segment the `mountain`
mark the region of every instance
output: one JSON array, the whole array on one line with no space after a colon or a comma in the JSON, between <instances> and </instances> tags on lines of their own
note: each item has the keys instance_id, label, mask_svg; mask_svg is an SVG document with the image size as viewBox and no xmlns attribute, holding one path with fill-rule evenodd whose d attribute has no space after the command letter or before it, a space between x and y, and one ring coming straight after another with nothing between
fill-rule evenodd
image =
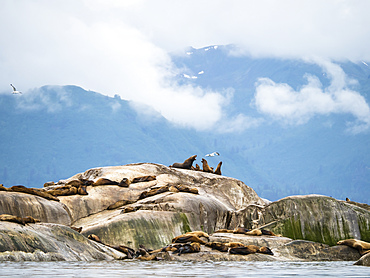
<instances>
[{"instance_id":1,"label":"mountain","mask_svg":"<svg viewBox=\"0 0 370 278\"><path fill-rule=\"evenodd\" d=\"M177 82L220 91L232 87L233 95L225 109L226 114L231 118L243 113L247 117L264 119L263 123L235 132L196 131L190 128L181 128L172 124L149 107L141 106L116 96L112 98L74 86L44 86L22 95L0 94L0 130L1 134L0 153L0 182L7 186L22 184L32 187L42 187L44 182L64 179L93 167L117 165L140 162L150 162L169 165L175 162L180 162L194 154L198 154L197 164L206 153L218 151L222 156L206 158L214 168L219 161L223 161L222 171L224 175L240 179L255 190L259 196L275 201L288 195L318 193L341 199L349 198L359 202L370 203L370 139L368 131L355 134L348 131L347 123L354 120L353 115L344 113L316 115L303 124L289 125L263 115L252 105L258 78L268 78L277 83L285 83L297 90L308 82L305 77L307 73L318 78L324 87L330 86L331 80L325 71L316 64L303 61L228 55L229 46L187 50L189 54L173 55L173 61L182 71L177 77ZM370 81L370 70L365 63L337 62L348 77L357 80L356 89L369 103Z\"/></svg>"}]
</instances>

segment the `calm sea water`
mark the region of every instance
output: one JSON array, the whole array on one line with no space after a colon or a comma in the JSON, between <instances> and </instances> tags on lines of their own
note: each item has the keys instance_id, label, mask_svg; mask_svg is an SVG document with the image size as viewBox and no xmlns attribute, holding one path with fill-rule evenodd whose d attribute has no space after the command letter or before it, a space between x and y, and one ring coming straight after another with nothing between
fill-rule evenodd
<instances>
[{"instance_id":1,"label":"calm sea water","mask_svg":"<svg viewBox=\"0 0 370 278\"><path fill-rule=\"evenodd\" d=\"M104 261L94 262L0 262L0 277L76 277L80 278L87 277L161 277L229 277L292 277L296 276L309 277L370 277L370 267L358 266L354 266L352 262L242 262L145 262L135 260L131 261L118 261L108 262Z\"/></svg>"}]
</instances>

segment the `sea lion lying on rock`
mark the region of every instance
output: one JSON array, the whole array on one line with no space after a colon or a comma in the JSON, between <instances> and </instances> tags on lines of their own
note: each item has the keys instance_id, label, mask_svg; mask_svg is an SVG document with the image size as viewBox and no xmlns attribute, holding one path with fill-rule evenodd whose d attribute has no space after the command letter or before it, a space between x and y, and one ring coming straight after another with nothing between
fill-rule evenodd
<instances>
[{"instance_id":1,"label":"sea lion lying on rock","mask_svg":"<svg viewBox=\"0 0 370 278\"><path fill-rule=\"evenodd\" d=\"M143 176L134 178L131 183L146 182L147 182L151 181L156 180L156 176L154 175L150 176L150 175L148 176Z\"/></svg>"},{"instance_id":2,"label":"sea lion lying on rock","mask_svg":"<svg viewBox=\"0 0 370 278\"><path fill-rule=\"evenodd\" d=\"M344 245L357 249L359 252L361 256L370 252L370 243L363 241L355 239L346 239L337 242L337 245Z\"/></svg>"},{"instance_id":3,"label":"sea lion lying on rock","mask_svg":"<svg viewBox=\"0 0 370 278\"><path fill-rule=\"evenodd\" d=\"M199 194L199 192L197 188L191 188L182 184L177 184L179 185L172 185L169 187L169 191L176 193L178 192L182 192L195 194Z\"/></svg>"},{"instance_id":4,"label":"sea lion lying on rock","mask_svg":"<svg viewBox=\"0 0 370 278\"><path fill-rule=\"evenodd\" d=\"M144 191L140 194L139 199L139 200L156 195L162 193L169 191L169 186L167 185L157 188L153 188L147 191Z\"/></svg>"},{"instance_id":5,"label":"sea lion lying on rock","mask_svg":"<svg viewBox=\"0 0 370 278\"><path fill-rule=\"evenodd\" d=\"M191 170L192 165L194 161L195 160L196 160L197 155L194 155L192 156L187 159L182 163L175 163L169 166L169 167L185 169Z\"/></svg>"},{"instance_id":6,"label":"sea lion lying on rock","mask_svg":"<svg viewBox=\"0 0 370 278\"><path fill-rule=\"evenodd\" d=\"M81 186L90 186L94 184L95 183L91 180L84 179L80 178L81 179L72 180L66 183L65 185L70 186L76 187L77 188Z\"/></svg>"},{"instance_id":7,"label":"sea lion lying on rock","mask_svg":"<svg viewBox=\"0 0 370 278\"><path fill-rule=\"evenodd\" d=\"M135 251L133 249L123 245L117 245L113 246L109 245L105 245L110 247L127 255L127 259L133 259L135 255Z\"/></svg>"},{"instance_id":8,"label":"sea lion lying on rock","mask_svg":"<svg viewBox=\"0 0 370 278\"><path fill-rule=\"evenodd\" d=\"M178 249L172 252L174 253L178 253L178 256L185 253L195 253L200 252L200 250L201 248L199 243L197 242L193 242L189 244L189 243L184 244L180 247L176 248Z\"/></svg>"},{"instance_id":9,"label":"sea lion lying on rock","mask_svg":"<svg viewBox=\"0 0 370 278\"><path fill-rule=\"evenodd\" d=\"M234 230L222 229L218 229L220 230L217 230L213 233L234 233Z\"/></svg>"},{"instance_id":10,"label":"sea lion lying on rock","mask_svg":"<svg viewBox=\"0 0 370 278\"><path fill-rule=\"evenodd\" d=\"M99 237L97 235L93 234L89 234L88 237L88 239L93 240L99 243L102 243L103 244Z\"/></svg>"},{"instance_id":11,"label":"sea lion lying on rock","mask_svg":"<svg viewBox=\"0 0 370 278\"><path fill-rule=\"evenodd\" d=\"M209 235L206 233L202 231L191 231L193 232L188 232L184 235L194 235L200 238L200 237L204 237L208 239L209 239Z\"/></svg>"},{"instance_id":12,"label":"sea lion lying on rock","mask_svg":"<svg viewBox=\"0 0 370 278\"><path fill-rule=\"evenodd\" d=\"M123 206L128 204L132 204L134 202L130 200L121 200L119 201L118 201L115 203L107 207L107 210L112 210Z\"/></svg>"},{"instance_id":13,"label":"sea lion lying on rock","mask_svg":"<svg viewBox=\"0 0 370 278\"><path fill-rule=\"evenodd\" d=\"M12 215L8 214L1 214L0 217L0 221L5 221L17 223L23 225L27 224L28 223L36 223L41 221L30 216L22 217Z\"/></svg>"},{"instance_id":14,"label":"sea lion lying on rock","mask_svg":"<svg viewBox=\"0 0 370 278\"><path fill-rule=\"evenodd\" d=\"M142 207L140 206L133 206L135 207L131 206L128 206L124 208L123 209L121 212L121 214L126 213L134 212L140 209Z\"/></svg>"},{"instance_id":15,"label":"sea lion lying on rock","mask_svg":"<svg viewBox=\"0 0 370 278\"><path fill-rule=\"evenodd\" d=\"M259 253L271 255L273 255L273 253L270 248L266 247L260 247L253 245L246 245L248 246L240 247L230 248L229 253L232 254L246 255L250 254Z\"/></svg>"},{"instance_id":16,"label":"sea lion lying on rock","mask_svg":"<svg viewBox=\"0 0 370 278\"><path fill-rule=\"evenodd\" d=\"M78 232L78 233L82 233L81 232L83 228L81 227L77 227L71 226L70 228Z\"/></svg>"},{"instance_id":17,"label":"sea lion lying on rock","mask_svg":"<svg viewBox=\"0 0 370 278\"><path fill-rule=\"evenodd\" d=\"M209 247L216 250L223 252L227 252L230 248L243 247L245 247L245 245L239 242L230 242L226 243L216 242L208 242L210 243L206 243L205 246Z\"/></svg>"},{"instance_id":18,"label":"sea lion lying on rock","mask_svg":"<svg viewBox=\"0 0 370 278\"><path fill-rule=\"evenodd\" d=\"M203 245L207 244L206 243L205 241L201 240L198 236L189 234L182 234L184 235L180 235L172 239L172 243L182 243L193 242L197 242Z\"/></svg>"},{"instance_id":19,"label":"sea lion lying on rock","mask_svg":"<svg viewBox=\"0 0 370 278\"><path fill-rule=\"evenodd\" d=\"M204 245L213 249L217 250L221 252L227 252L229 248L229 247L224 244L226 243L216 242L209 242Z\"/></svg>"},{"instance_id":20,"label":"sea lion lying on rock","mask_svg":"<svg viewBox=\"0 0 370 278\"><path fill-rule=\"evenodd\" d=\"M112 185L116 185L122 187L128 187L130 183L130 182L127 178L123 178L120 182L109 180L111 179L103 178L99 178L99 179L95 181L92 185L93 186L97 186Z\"/></svg>"},{"instance_id":21,"label":"sea lion lying on rock","mask_svg":"<svg viewBox=\"0 0 370 278\"><path fill-rule=\"evenodd\" d=\"M15 185L17 186L12 186L8 191L18 192L23 193L35 195L49 200L60 201L58 198L40 189L28 188L22 185Z\"/></svg>"}]
</instances>

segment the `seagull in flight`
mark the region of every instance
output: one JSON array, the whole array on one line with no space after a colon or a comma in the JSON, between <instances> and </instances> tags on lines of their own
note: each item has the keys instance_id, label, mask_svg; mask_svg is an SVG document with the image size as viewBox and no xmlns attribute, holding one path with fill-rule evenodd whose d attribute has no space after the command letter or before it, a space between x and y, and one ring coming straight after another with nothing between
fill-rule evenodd
<instances>
[{"instance_id":1,"label":"seagull in flight","mask_svg":"<svg viewBox=\"0 0 370 278\"><path fill-rule=\"evenodd\" d=\"M204 156L209 157L217 156L221 155L217 152L212 152L214 153L207 154Z\"/></svg>"},{"instance_id":2,"label":"seagull in flight","mask_svg":"<svg viewBox=\"0 0 370 278\"><path fill-rule=\"evenodd\" d=\"M14 84L10 84L10 85L13 89L13 92L11 93L16 94L22 94L22 92L16 90L16 88L12 85Z\"/></svg>"}]
</instances>

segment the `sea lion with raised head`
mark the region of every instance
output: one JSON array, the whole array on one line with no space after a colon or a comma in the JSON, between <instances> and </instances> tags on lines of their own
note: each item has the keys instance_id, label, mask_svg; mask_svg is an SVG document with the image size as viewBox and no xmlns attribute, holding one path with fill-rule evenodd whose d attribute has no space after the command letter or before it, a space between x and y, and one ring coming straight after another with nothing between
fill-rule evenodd
<instances>
[{"instance_id":1,"label":"sea lion with raised head","mask_svg":"<svg viewBox=\"0 0 370 278\"><path fill-rule=\"evenodd\" d=\"M221 168L222 162L223 161L219 162L217 166L215 172L214 170L214 174L222 175L221 174Z\"/></svg>"},{"instance_id":2,"label":"sea lion with raised head","mask_svg":"<svg viewBox=\"0 0 370 278\"><path fill-rule=\"evenodd\" d=\"M202 162L203 170L203 172L213 173L213 169L212 171L211 167L209 167L207 160L206 161L203 157L201 161Z\"/></svg>"},{"instance_id":3,"label":"sea lion with raised head","mask_svg":"<svg viewBox=\"0 0 370 278\"><path fill-rule=\"evenodd\" d=\"M170 166L169 167L185 169L191 170L192 165L194 161L195 160L196 160L197 155L194 155L192 156L187 159L182 163L175 163Z\"/></svg>"},{"instance_id":4,"label":"sea lion with raised head","mask_svg":"<svg viewBox=\"0 0 370 278\"><path fill-rule=\"evenodd\" d=\"M344 245L357 249L359 252L361 256L370 252L370 243L361 240L353 239L346 239L337 242L337 245Z\"/></svg>"}]
</instances>

